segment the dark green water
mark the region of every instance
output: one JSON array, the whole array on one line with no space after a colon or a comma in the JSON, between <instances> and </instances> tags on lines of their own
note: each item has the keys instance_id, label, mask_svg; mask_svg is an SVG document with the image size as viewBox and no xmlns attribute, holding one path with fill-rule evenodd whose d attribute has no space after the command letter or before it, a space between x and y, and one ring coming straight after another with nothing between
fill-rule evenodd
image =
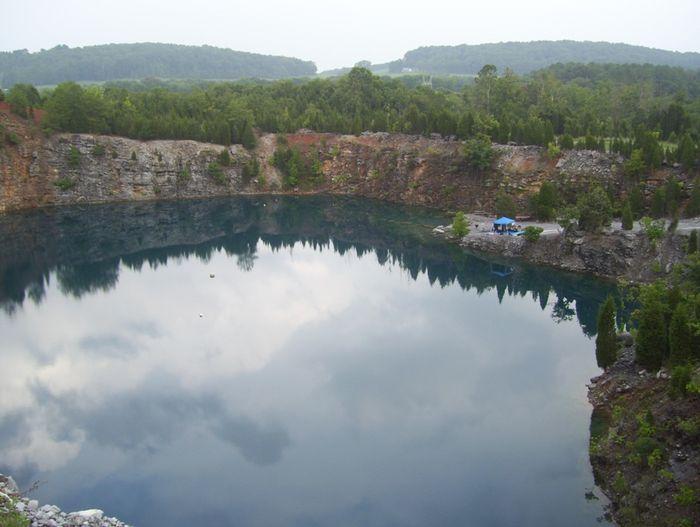
<instances>
[{"instance_id":1,"label":"dark green water","mask_svg":"<svg viewBox=\"0 0 700 527\"><path fill-rule=\"evenodd\" d=\"M586 450L591 416L584 383L597 372L593 340L597 307L611 289L606 283L535 267L503 265L468 255L430 235L430 227L445 220L429 212L356 199L271 197L66 208L0 217L0 333L2 340L0 379L0 472L13 473L23 485L40 478L39 498L70 510L96 507L139 526L454 526L594 526L602 514L601 501L585 499L594 484Z\"/></svg>"}]
</instances>

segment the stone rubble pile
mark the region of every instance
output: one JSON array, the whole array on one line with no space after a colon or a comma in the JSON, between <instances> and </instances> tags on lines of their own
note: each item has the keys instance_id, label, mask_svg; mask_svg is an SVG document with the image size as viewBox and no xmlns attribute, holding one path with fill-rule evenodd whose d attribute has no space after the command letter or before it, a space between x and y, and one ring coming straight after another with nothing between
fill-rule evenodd
<instances>
[{"instance_id":1,"label":"stone rubble pile","mask_svg":"<svg viewBox=\"0 0 700 527\"><path fill-rule=\"evenodd\" d=\"M20 491L12 477L0 474L0 515L16 510L28 519L30 527L128 527L126 524L115 518L105 516L102 510L92 509L68 513L61 511L56 505L44 505L40 507L37 500L27 498L21 495Z\"/></svg>"}]
</instances>

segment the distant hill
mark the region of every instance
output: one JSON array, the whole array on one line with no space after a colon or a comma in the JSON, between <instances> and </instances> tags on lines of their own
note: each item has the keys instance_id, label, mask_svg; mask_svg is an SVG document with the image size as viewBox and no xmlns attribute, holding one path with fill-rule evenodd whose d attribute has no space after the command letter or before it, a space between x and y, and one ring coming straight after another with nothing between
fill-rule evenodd
<instances>
[{"instance_id":1,"label":"distant hill","mask_svg":"<svg viewBox=\"0 0 700 527\"><path fill-rule=\"evenodd\" d=\"M564 41L509 42L472 45L442 46L433 46L423 47L407 52L402 59L383 64L369 65L370 69L377 73L419 72L438 75L451 74L455 75L476 74L486 64L492 64L498 67L499 71L509 68L522 75L558 63L586 63L647 64L674 66L692 69L700 69L700 53L690 52L684 53L618 43L598 42ZM331 74L344 70L335 70L326 74Z\"/></svg>"},{"instance_id":2,"label":"distant hill","mask_svg":"<svg viewBox=\"0 0 700 527\"><path fill-rule=\"evenodd\" d=\"M7 87L19 82L31 83L37 85L50 85L68 80L81 81L105 81L119 79L138 79L150 77L200 79L232 79L253 78L274 79L314 75L316 71L315 63L294 58L256 54L208 46L192 46L152 43L112 44L72 48L61 46L33 53L23 50L8 52L0 52L0 86Z\"/></svg>"}]
</instances>

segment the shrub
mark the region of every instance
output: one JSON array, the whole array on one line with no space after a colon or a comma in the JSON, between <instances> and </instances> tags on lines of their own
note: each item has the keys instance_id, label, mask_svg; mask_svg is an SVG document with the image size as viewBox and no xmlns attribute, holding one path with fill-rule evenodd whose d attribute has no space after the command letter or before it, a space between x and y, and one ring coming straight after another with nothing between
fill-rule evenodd
<instances>
[{"instance_id":1,"label":"shrub","mask_svg":"<svg viewBox=\"0 0 700 527\"><path fill-rule=\"evenodd\" d=\"M54 185L63 191L69 190L75 186L75 182L73 179L66 177L62 177L54 182Z\"/></svg>"},{"instance_id":2,"label":"shrub","mask_svg":"<svg viewBox=\"0 0 700 527\"><path fill-rule=\"evenodd\" d=\"M216 182L216 183L221 185L226 183L226 177L221 167L215 162L213 162L208 165L207 169L208 173Z\"/></svg>"},{"instance_id":3,"label":"shrub","mask_svg":"<svg viewBox=\"0 0 700 527\"><path fill-rule=\"evenodd\" d=\"M256 156L252 156L243 166L242 175L243 179L246 183L251 181L259 176L260 172L260 167L259 162Z\"/></svg>"},{"instance_id":4,"label":"shrub","mask_svg":"<svg viewBox=\"0 0 700 527\"><path fill-rule=\"evenodd\" d=\"M664 224L663 220L653 220L652 218L644 216L640 221L640 223L645 233L649 239L653 243L663 237L664 231Z\"/></svg>"},{"instance_id":5,"label":"shrub","mask_svg":"<svg viewBox=\"0 0 700 527\"><path fill-rule=\"evenodd\" d=\"M6 136L7 141L11 144L16 145L20 144L21 141L18 135L14 132L9 132Z\"/></svg>"},{"instance_id":6,"label":"shrub","mask_svg":"<svg viewBox=\"0 0 700 527\"><path fill-rule=\"evenodd\" d=\"M79 150L75 146L71 146L69 151L68 158L68 164L70 168L75 168L79 167L81 155Z\"/></svg>"},{"instance_id":7,"label":"shrub","mask_svg":"<svg viewBox=\"0 0 700 527\"><path fill-rule=\"evenodd\" d=\"M610 225L612 218L612 205L608 195L602 187L598 186L594 186L590 191L583 194L579 199L577 205L579 213L578 223L580 228L586 231L593 232L599 231L602 227Z\"/></svg>"},{"instance_id":8,"label":"shrub","mask_svg":"<svg viewBox=\"0 0 700 527\"><path fill-rule=\"evenodd\" d=\"M669 357L671 364L683 364L689 361L691 357L694 337L691 325L690 315L686 304L678 304L673 312L669 326Z\"/></svg>"},{"instance_id":9,"label":"shrub","mask_svg":"<svg viewBox=\"0 0 700 527\"><path fill-rule=\"evenodd\" d=\"M134 151L132 151L130 157L132 161L136 161L137 159L136 152Z\"/></svg>"},{"instance_id":10,"label":"shrub","mask_svg":"<svg viewBox=\"0 0 700 527\"><path fill-rule=\"evenodd\" d=\"M687 365L674 366L671 372L671 377L669 387L669 391L672 398L683 397L687 395L688 391L688 386L691 382L692 378L692 367Z\"/></svg>"},{"instance_id":11,"label":"shrub","mask_svg":"<svg viewBox=\"0 0 700 527\"><path fill-rule=\"evenodd\" d=\"M98 157L104 156L106 151L105 146L99 143L96 143L93 147L91 151L91 155Z\"/></svg>"},{"instance_id":12,"label":"shrub","mask_svg":"<svg viewBox=\"0 0 700 527\"><path fill-rule=\"evenodd\" d=\"M656 440L650 437L639 437L634 441L633 446L633 452L638 455L643 459L646 460L657 450L661 450L662 448L661 444Z\"/></svg>"},{"instance_id":13,"label":"shrub","mask_svg":"<svg viewBox=\"0 0 700 527\"><path fill-rule=\"evenodd\" d=\"M538 192L532 199L533 205L533 211L537 218L543 221L551 221L555 216L559 201L557 189L551 182L544 182L541 186Z\"/></svg>"},{"instance_id":14,"label":"shrub","mask_svg":"<svg viewBox=\"0 0 700 527\"><path fill-rule=\"evenodd\" d=\"M221 166L227 167L230 166L231 162L231 158L229 152L227 148L226 148L221 151L217 158L218 162Z\"/></svg>"},{"instance_id":15,"label":"shrub","mask_svg":"<svg viewBox=\"0 0 700 527\"><path fill-rule=\"evenodd\" d=\"M455 215L453 220L452 227L452 231L455 236L461 238L469 234L470 230L469 226L469 222L462 211L458 211Z\"/></svg>"},{"instance_id":16,"label":"shrub","mask_svg":"<svg viewBox=\"0 0 700 527\"><path fill-rule=\"evenodd\" d=\"M612 296L608 296L604 303L600 307L598 315L598 332L596 338L596 358L599 367L606 368L613 364L617 359L618 345L616 332L615 311L615 304Z\"/></svg>"},{"instance_id":17,"label":"shrub","mask_svg":"<svg viewBox=\"0 0 700 527\"><path fill-rule=\"evenodd\" d=\"M680 431L692 438L700 437L700 417L695 417L684 420L679 420L677 427Z\"/></svg>"},{"instance_id":18,"label":"shrub","mask_svg":"<svg viewBox=\"0 0 700 527\"><path fill-rule=\"evenodd\" d=\"M680 505L685 506L690 506L695 504L698 500L696 491L692 488L686 485L681 485L679 492L674 496L674 500Z\"/></svg>"},{"instance_id":19,"label":"shrub","mask_svg":"<svg viewBox=\"0 0 700 527\"><path fill-rule=\"evenodd\" d=\"M190 180L191 178L191 174L190 167L189 163L178 173L177 178L178 182L186 182Z\"/></svg>"},{"instance_id":20,"label":"shrub","mask_svg":"<svg viewBox=\"0 0 700 527\"><path fill-rule=\"evenodd\" d=\"M612 488L615 493L622 495L626 493L628 489L627 483L622 473L618 471L612 483Z\"/></svg>"},{"instance_id":21,"label":"shrub","mask_svg":"<svg viewBox=\"0 0 700 527\"><path fill-rule=\"evenodd\" d=\"M567 231L578 225L579 212L577 206L569 205L559 210L557 220L558 224L566 231Z\"/></svg>"},{"instance_id":22,"label":"shrub","mask_svg":"<svg viewBox=\"0 0 700 527\"><path fill-rule=\"evenodd\" d=\"M551 142L548 144L547 151L547 157L550 159L554 159L558 157L561 153L561 148L554 143L555 142Z\"/></svg>"},{"instance_id":23,"label":"shrub","mask_svg":"<svg viewBox=\"0 0 700 527\"><path fill-rule=\"evenodd\" d=\"M543 230L541 227L535 226L525 226L523 237L529 242L534 243L538 241Z\"/></svg>"},{"instance_id":24,"label":"shrub","mask_svg":"<svg viewBox=\"0 0 700 527\"><path fill-rule=\"evenodd\" d=\"M478 134L476 137L465 142L463 152L468 165L476 171L483 170L490 167L494 154L491 141L489 137L483 134Z\"/></svg>"}]
</instances>

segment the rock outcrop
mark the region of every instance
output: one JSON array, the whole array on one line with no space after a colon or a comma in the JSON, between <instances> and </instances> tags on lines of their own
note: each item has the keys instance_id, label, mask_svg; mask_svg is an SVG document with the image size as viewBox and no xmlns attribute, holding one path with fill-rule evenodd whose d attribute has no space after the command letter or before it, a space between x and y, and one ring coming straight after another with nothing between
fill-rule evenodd
<instances>
[{"instance_id":1,"label":"rock outcrop","mask_svg":"<svg viewBox=\"0 0 700 527\"><path fill-rule=\"evenodd\" d=\"M296 187L286 187L282 173L271 163L278 139L273 133L260 136L256 150L248 151L237 144L229 148L230 165L225 166L217 159L225 146L176 140L139 141L117 137L82 134L58 134L47 137L33 124L0 110L0 124L6 132L0 152L0 212L49 205L204 197L263 192L304 193L332 193L364 196L402 203L424 205L448 210L491 211L498 193L504 192L511 196L522 211L528 211L530 198L546 180L555 183L565 197L574 200L594 183L599 183L619 197L627 191L619 156L589 151L565 151L556 159L549 159L543 148L532 146L494 145L494 160L489 170L477 171L470 167L464 156L462 142L443 138L381 133L367 133L357 136L307 132L286 135L287 145L299 150L304 157L318 159L321 173L315 178L301 179ZM657 172L647 191L664 182L674 169L664 169ZM255 157L259 171L246 171Z\"/></svg>"}]
</instances>

